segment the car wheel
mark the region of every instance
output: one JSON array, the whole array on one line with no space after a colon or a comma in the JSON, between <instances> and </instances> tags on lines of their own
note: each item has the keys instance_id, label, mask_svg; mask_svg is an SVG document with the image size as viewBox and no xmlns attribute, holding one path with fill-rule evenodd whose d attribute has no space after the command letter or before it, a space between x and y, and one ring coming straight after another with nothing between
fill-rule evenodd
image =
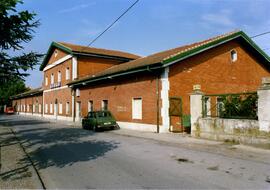
<instances>
[{"instance_id":1,"label":"car wheel","mask_svg":"<svg viewBox=\"0 0 270 190\"><path fill-rule=\"evenodd\" d=\"M97 128L96 125L93 125L93 128L92 128L94 132L97 132Z\"/></svg>"},{"instance_id":2,"label":"car wheel","mask_svg":"<svg viewBox=\"0 0 270 190\"><path fill-rule=\"evenodd\" d=\"M115 124L117 125L113 128L116 130L119 130L120 128L118 124Z\"/></svg>"}]
</instances>

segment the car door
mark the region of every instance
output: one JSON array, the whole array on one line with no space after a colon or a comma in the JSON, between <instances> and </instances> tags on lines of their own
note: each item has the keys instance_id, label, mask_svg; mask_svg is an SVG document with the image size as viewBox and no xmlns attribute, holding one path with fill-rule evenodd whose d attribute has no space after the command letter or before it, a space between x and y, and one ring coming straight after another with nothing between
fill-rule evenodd
<instances>
[{"instance_id":1,"label":"car door","mask_svg":"<svg viewBox=\"0 0 270 190\"><path fill-rule=\"evenodd\" d=\"M90 123L91 113L90 111L84 121L86 126L90 127Z\"/></svg>"},{"instance_id":2,"label":"car door","mask_svg":"<svg viewBox=\"0 0 270 190\"><path fill-rule=\"evenodd\" d=\"M95 112L89 112L89 116L88 123L89 121L88 125L90 126L91 129L95 124L96 122L95 115L96 115Z\"/></svg>"}]
</instances>

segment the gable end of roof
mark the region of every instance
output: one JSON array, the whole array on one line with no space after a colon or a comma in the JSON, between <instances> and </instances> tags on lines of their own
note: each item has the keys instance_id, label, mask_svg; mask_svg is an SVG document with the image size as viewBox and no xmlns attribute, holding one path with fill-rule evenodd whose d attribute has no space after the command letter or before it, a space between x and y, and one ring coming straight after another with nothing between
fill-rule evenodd
<instances>
[{"instance_id":1,"label":"gable end of roof","mask_svg":"<svg viewBox=\"0 0 270 190\"><path fill-rule=\"evenodd\" d=\"M241 37L251 46L262 56L263 56L265 60L269 63L270 62L270 58L269 57L261 48L257 46L255 42L242 31L238 31L226 36L198 45L191 48L186 49L181 52L179 52L176 54L170 56L163 59L162 64L167 66L179 61L183 60L194 55L198 54L207 50L215 47L220 45L237 38Z\"/></svg>"}]
</instances>

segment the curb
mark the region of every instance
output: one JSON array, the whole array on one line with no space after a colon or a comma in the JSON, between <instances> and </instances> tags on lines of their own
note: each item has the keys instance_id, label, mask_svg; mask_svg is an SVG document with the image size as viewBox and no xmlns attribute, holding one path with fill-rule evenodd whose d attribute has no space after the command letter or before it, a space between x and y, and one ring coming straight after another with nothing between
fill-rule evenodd
<instances>
[{"instance_id":1,"label":"curb","mask_svg":"<svg viewBox=\"0 0 270 190\"><path fill-rule=\"evenodd\" d=\"M34 170L36 173L38 177L40 183L42 187L42 189L46 190L44 189L46 189L46 187L42 179L38 170L34 164L33 160L31 158L22 144L20 138L17 136L15 131L10 128L9 129L12 133L17 141L18 141L21 148L27 157L31 164L34 169Z\"/></svg>"}]
</instances>

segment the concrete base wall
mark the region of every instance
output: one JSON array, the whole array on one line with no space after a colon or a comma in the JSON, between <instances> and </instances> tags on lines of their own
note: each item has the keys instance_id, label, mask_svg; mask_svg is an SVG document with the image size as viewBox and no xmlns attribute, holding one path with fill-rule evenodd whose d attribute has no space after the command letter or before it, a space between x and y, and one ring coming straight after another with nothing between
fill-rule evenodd
<instances>
[{"instance_id":1,"label":"concrete base wall","mask_svg":"<svg viewBox=\"0 0 270 190\"><path fill-rule=\"evenodd\" d=\"M246 144L258 146L266 148L270 148L270 132L263 132L259 130L259 122L256 120L232 119L210 118L200 118L196 124L196 129L194 132L194 136L213 140L225 141L241 143L242 144Z\"/></svg>"},{"instance_id":2,"label":"concrete base wall","mask_svg":"<svg viewBox=\"0 0 270 190\"><path fill-rule=\"evenodd\" d=\"M135 130L143 131L156 132L157 130L157 126L155 125L149 124L135 123L131 122L127 122L117 121L118 124L120 128Z\"/></svg>"}]
</instances>

